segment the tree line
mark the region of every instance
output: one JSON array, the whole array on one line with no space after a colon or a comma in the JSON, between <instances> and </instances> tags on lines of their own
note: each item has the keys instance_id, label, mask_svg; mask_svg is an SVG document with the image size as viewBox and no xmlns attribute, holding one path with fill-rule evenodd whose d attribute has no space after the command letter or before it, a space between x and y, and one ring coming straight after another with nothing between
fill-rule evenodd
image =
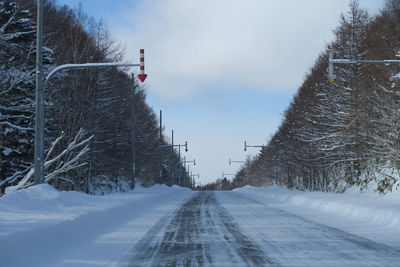
<instances>
[{"instance_id":1,"label":"tree line","mask_svg":"<svg viewBox=\"0 0 400 267\"><path fill-rule=\"evenodd\" d=\"M66 190L70 189L93 193L110 189L127 189L128 185L132 186L133 167L136 173L135 178L139 183L148 186L158 183L170 185L174 184L191 185L177 152L170 147L160 149L170 141L164 136L160 136L159 121L155 112L146 102L146 92L126 70L108 68L102 69L73 70L57 74L45 87L45 141L47 166L46 173L46 181L59 189ZM36 2L32 0L0 1L0 196L7 187L13 186L26 179L25 187L33 184L32 175L33 159L35 104L36 13ZM82 8L72 9L67 6L59 6L56 1L47 0L44 4L44 37L43 60L45 76L58 65L69 63L110 62L123 61L123 50L109 35L103 23L86 15ZM132 143L134 139L135 154L132 153ZM132 166L134 155L136 165ZM132 130L136 136L132 140Z\"/></svg>"},{"instance_id":2,"label":"tree line","mask_svg":"<svg viewBox=\"0 0 400 267\"><path fill-rule=\"evenodd\" d=\"M255 158L246 162L238 172L232 182L234 188L246 185L263 186L274 184L305 190L331 191L340 192L351 186L358 186L362 189L374 183L378 192L383 193L396 189L399 185L400 165L400 65L353 64L349 65L335 64L336 80L332 83L327 82L328 64L327 49L334 49L336 58L359 60L373 60L400 59L400 0L387 0L378 15L372 16L365 9L360 8L358 0L351 0L347 13L341 15L339 25L334 31L335 38L319 56L303 82L285 113L282 124L266 145Z\"/></svg>"}]
</instances>

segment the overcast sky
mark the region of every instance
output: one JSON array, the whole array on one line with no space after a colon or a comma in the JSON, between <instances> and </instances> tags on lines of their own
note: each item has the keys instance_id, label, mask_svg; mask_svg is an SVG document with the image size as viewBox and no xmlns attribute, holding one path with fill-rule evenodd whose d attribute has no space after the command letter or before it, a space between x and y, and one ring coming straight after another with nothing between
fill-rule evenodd
<instances>
[{"instance_id":1,"label":"overcast sky","mask_svg":"<svg viewBox=\"0 0 400 267\"><path fill-rule=\"evenodd\" d=\"M257 155L257 148L243 152L243 141L257 145L265 144L281 123L283 113L315 60L333 37L332 31L338 26L340 14L348 10L349 0L160 0L58 0L73 7L81 2L87 13L105 22L112 36L126 48L126 60L138 62L138 49L145 48L146 71L149 75L145 85L148 91L148 102L156 112L163 110L166 134L174 129L176 143L188 140L189 146L188 159L196 158L198 165L190 168L196 173L200 173L202 183L209 182L221 177L222 173L236 173L240 164L228 166L228 159L243 160L249 155ZM374 14L382 7L384 0L360 0L360 5Z\"/></svg>"}]
</instances>

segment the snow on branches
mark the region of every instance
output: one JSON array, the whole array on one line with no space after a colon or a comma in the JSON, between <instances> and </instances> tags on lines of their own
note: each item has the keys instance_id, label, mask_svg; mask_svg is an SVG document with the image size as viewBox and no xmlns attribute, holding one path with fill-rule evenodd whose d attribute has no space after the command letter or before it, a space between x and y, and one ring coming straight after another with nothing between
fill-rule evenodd
<instances>
[{"instance_id":1,"label":"snow on branches","mask_svg":"<svg viewBox=\"0 0 400 267\"><path fill-rule=\"evenodd\" d=\"M85 131L81 128L76 135L73 141L61 152L57 155L51 158L52 154L54 154L55 148L59 145L61 141L65 136L64 132L53 142L49 149L47 153L45 164L45 170L47 173L45 176L45 183L48 183L56 179L60 179L67 182L74 184L74 183L71 179L61 176L64 174L72 170L85 166L87 163L81 161L82 157L89 151L89 143L95 135L85 137ZM33 185L33 181L34 167L32 167L20 182L16 185L7 187L5 191L6 194Z\"/></svg>"}]
</instances>

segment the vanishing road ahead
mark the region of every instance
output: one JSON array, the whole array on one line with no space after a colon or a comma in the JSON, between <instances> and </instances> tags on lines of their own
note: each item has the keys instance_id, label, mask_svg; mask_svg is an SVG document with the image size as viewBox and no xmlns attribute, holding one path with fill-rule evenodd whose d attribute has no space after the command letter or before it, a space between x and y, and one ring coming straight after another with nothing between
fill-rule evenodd
<instances>
[{"instance_id":1,"label":"vanishing road ahead","mask_svg":"<svg viewBox=\"0 0 400 267\"><path fill-rule=\"evenodd\" d=\"M301 217L247 198L234 192L199 192L182 206L166 215L153 226L136 245L126 260L124 266L291 266L295 267L306 266L354 266L400 266L400 250L395 248L366 239Z\"/></svg>"}]
</instances>

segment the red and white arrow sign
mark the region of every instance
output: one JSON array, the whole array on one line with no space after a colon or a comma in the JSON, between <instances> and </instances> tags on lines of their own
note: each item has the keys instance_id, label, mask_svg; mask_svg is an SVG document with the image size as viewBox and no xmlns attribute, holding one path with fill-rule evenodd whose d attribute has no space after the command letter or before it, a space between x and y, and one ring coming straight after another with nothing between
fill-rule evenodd
<instances>
[{"instance_id":1,"label":"red and white arrow sign","mask_svg":"<svg viewBox=\"0 0 400 267\"><path fill-rule=\"evenodd\" d=\"M138 74L138 76L139 80L143 83L147 77L147 74L145 74L144 57L144 49L140 49L140 74Z\"/></svg>"}]
</instances>

